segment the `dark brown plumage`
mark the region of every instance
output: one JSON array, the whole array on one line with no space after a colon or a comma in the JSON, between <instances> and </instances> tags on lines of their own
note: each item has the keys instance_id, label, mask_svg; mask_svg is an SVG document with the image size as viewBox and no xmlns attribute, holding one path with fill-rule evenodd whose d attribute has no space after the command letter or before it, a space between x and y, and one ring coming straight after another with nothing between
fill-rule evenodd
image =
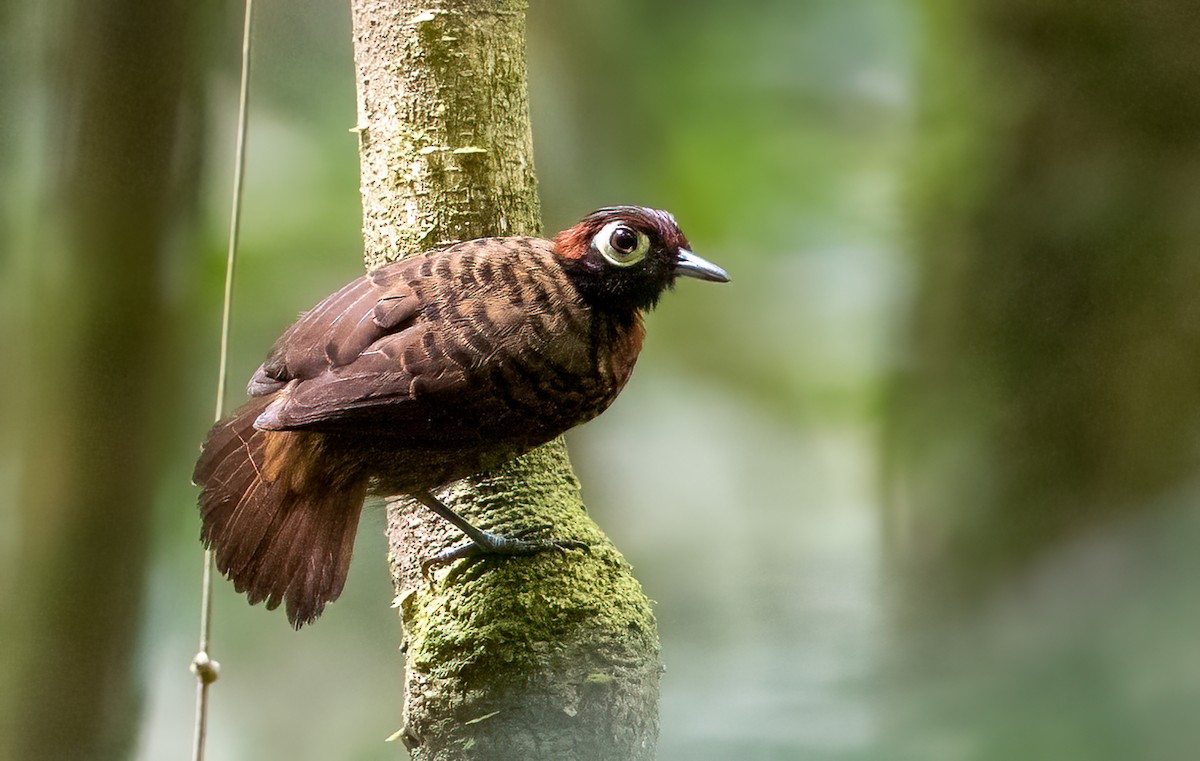
<instances>
[{"instance_id":1,"label":"dark brown plumage","mask_svg":"<svg viewBox=\"0 0 1200 761\"><path fill-rule=\"evenodd\" d=\"M210 431L193 476L201 491L202 539L214 552L217 566L253 604L285 605L295 627L314 620L343 589L362 503L367 493L411 495L466 532L471 542L432 559L443 562L472 553L529 554L573 543L506 538L478 530L433 497L432 488L491 469L599 414L613 401L631 374L645 335L641 316L680 275L725 282L723 270L694 256L671 215L635 206L598 210L551 241L525 237L491 238L463 242L381 267L339 290L299 318L281 337L249 383L250 401Z\"/></svg>"}]
</instances>

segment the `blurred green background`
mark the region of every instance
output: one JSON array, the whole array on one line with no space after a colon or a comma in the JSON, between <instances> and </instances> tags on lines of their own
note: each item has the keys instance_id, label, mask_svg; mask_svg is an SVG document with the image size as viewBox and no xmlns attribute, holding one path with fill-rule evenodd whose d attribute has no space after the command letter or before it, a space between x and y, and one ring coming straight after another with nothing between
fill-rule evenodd
<instances>
[{"instance_id":1,"label":"blurred green background","mask_svg":"<svg viewBox=\"0 0 1200 761\"><path fill-rule=\"evenodd\" d=\"M547 231L558 231L597 206L629 202L671 209L700 253L733 273L731 287L680 286L649 319L649 336L635 378L611 411L568 437L589 509L630 560L657 609L665 658L660 759L1191 759L1200 745L1200 594L1200 481L1200 10L1186 0L1085 4L1060 0L763 0L759 2L533 0L529 13L529 59L536 159ZM92 746L99 758L180 759L190 747L201 556L190 468L211 417L230 187L241 12L236 3L51 2L3 6L0 66L0 355L9 358L0 377L0 648L0 682L7 758L64 758L63 749ZM259 0L244 218L231 352L232 397L294 315L361 271L352 51L345 4ZM224 666L212 696L211 759L398 759L404 748L383 740L401 726L401 635L385 561L382 505L367 505L347 591L316 625L299 633L217 581L213 654Z\"/></svg>"}]
</instances>

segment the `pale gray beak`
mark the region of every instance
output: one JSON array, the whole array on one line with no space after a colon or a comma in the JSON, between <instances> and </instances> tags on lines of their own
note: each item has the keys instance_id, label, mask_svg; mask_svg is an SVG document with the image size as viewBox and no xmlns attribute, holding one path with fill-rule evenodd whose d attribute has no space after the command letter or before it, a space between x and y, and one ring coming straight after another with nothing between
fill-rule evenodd
<instances>
[{"instance_id":1,"label":"pale gray beak","mask_svg":"<svg viewBox=\"0 0 1200 761\"><path fill-rule=\"evenodd\" d=\"M676 261L674 265L674 271L675 275L690 277L713 282L730 282L729 276L722 268L698 256L686 249L680 248L677 253Z\"/></svg>"}]
</instances>

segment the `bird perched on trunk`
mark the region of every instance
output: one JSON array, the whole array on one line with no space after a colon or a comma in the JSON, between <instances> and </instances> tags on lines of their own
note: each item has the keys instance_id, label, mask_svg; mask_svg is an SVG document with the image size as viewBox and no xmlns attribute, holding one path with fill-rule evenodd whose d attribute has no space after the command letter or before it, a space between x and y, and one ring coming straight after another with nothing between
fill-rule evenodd
<instances>
[{"instance_id":1,"label":"bird perched on trunk","mask_svg":"<svg viewBox=\"0 0 1200 761\"><path fill-rule=\"evenodd\" d=\"M193 475L201 489L202 541L214 551L216 565L253 604L264 601L271 610L285 600L288 618L297 627L314 620L344 587L361 508L367 493L411 496L462 530L470 541L427 560L425 565L477 554L521 555L579 545L568 541L502 536L476 528L432 495L435 487L494 468L600 414L610 405L630 376L644 339L642 316L680 276L726 283L726 272L695 255L671 214L625 205L598 210L550 241L528 237L487 238L459 243L382 266L341 289L301 316L279 339L248 385L251 400L211 429Z\"/></svg>"}]
</instances>

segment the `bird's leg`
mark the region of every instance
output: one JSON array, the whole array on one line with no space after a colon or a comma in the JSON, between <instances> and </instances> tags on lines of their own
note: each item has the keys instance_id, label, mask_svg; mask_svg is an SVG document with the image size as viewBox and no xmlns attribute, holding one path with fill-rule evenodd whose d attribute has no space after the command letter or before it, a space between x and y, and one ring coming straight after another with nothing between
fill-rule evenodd
<instances>
[{"instance_id":1,"label":"bird's leg","mask_svg":"<svg viewBox=\"0 0 1200 761\"><path fill-rule=\"evenodd\" d=\"M561 551L567 549L587 549L587 545L579 541L560 539L528 539L530 534L550 528L547 524L525 529L512 536L505 536L477 528L428 491L412 493L413 498L462 531L470 541L447 549L421 562L422 573L427 576L432 567L464 558L474 558L491 555L530 555L548 551Z\"/></svg>"}]
</instances>

